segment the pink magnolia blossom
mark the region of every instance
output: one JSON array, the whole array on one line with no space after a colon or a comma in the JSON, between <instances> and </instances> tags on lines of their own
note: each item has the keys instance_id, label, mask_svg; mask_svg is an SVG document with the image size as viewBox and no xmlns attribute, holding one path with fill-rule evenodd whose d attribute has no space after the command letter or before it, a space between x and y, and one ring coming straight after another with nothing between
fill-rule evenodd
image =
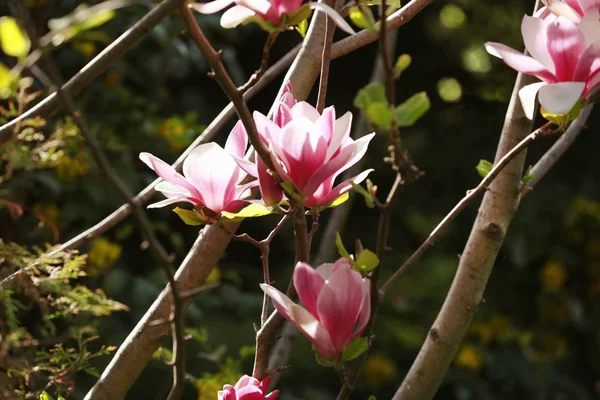
<instances>
[{"instance_id":1,"label":"pink magnolia blossom","mask_svg":"<svg viewBox=\"0 0 600 400\"><path fill-rule=\"evenodd\" d=\"M277 400L280 391L276 390L267 395L266 392L271 379L270 377L263 379L265 380L260 381L247 375L243 375L234 386L228 385L224 385L223 390L218 392L218 400Z\"/></svg>"},{"instance_id":2,"label":"pink magnolia blossom","mask_svg":"<svg viewBox=\"0 0 600 400\"><path fill-rule=\"evenodd\" d=\"M543 0L545 7L543 7L536 13L535 17L548 18L554 18L554 16L562 16L566 17L575 23L579 23L581 19L586 13L594 8L600 7L600 0Z\"/></svg>"},{"instance_id":3,"label":"pink magnolia blossom","mask_svg":"<svg viewBox=\"0 0 600 400\"><path fill-rule=\"evenodd\" d=\"M367 135L355 141L350 136L352 115L349 111L337 120L334 107L326 108L322 114L306 102L298 102L294 99L291 86L288 82L278 101L273 122L258 111L254 113L254 119L261 139L269 149L271 159L278 174L284 182L292 183L306 199L305 206L310 207L325 206L351 189L353 183L357 184L363 181L373 169L366 170L334 187L334 181L341 173L356 163L363 157L374 134ZM282 199L283 193L281 188L269 173L265 164L259 158L256 164L250 164L238 159L242 167L252 175L258 177L262 196L266 204L276 204Z\"/></svg>"},{"instance_id":4,"label":"pink magnolia blossom","mask_svg":"<svg viewBox=\"0 0 600 400\"><path fill-rule=\"evenodd\" d=\"M548 19L525 16L521 28L525 45L531 56L526 55L500 43L486 43L486 48L489 53L502 59L510 67L520 72L538 77L542 82L529 85L521 89L519 94L525 113L529 118L533 118L536 96L539 92L539 102L546 111L553 114L567 114L580 99L584 101L590 100L600 83L600 45L594 43L593 38L598 32L600 26L596 25L596 30L589 30L583 22L578 26L564 16Z\"/></svg>"},{"instance_id":5,"label":"pink magnolia blossom","mask_svg":"<svg viewBox=\"0 0 600 400\"><path fill-rule=\"evenodd\" d=\"M205 14L211 14L216 13L228 7L233 4L236 4L224 13L221 18L221 25L225 28L234 28L243 23L254 18L258 18L275 26L279 25L283 22L286 15L289 18L306 12L310 13L309 9L316 9L325 13L343 30L350 34L354 33L353 29L345 21L336 11L327 5L322 3L312 2L303 5L301 0L214 0L206 3L191 3L191 8L200 13Z\"/></svg>"},{"instance_id":6,"label":"pink magnolia blossom","mask_svg":"<svg viewBox=\"0 0 600 400\"><path fill-rule=\"evenodd\" d=\"M294 303L286 296L278 290L266 284L260 284L261 288L271 299L279 313L285 318L295 324L298 329L309 339L320 354L329 359L338 359L349 344L361 334L368 322L370 314L370 283L367 279L363 279L360 273L352 269L351 263L346 258L341 258L336 262L323 264L316 269L305 263L299 261L294 270L294 284L300 299L304 303L304 307Z\"/></svg>"},{"instance_id":7,"label":"pink magnolia blossom","mask_svg":"<svg viewBox=\"0 0 600 400\"><path fill-rule=\"evenodd\" d=\"M210 219L220 216L222 211L235 212L248 202L242 199L248 194L248 189L258 183L240 184L247 175L238 165L232 156L243 157L247 144L247 137L240 121L232 131L223 150L217 143L208 143L198 146L188 155L183 164L183 176L172 167L150 153L141 153L139 157L149 167L157 173L163 180L156 186L156 190L163 193L168 199L149 205L149 208L163 207L178 202L188 202L193 204L200 213Z\"/></svg>"}]
</instances>

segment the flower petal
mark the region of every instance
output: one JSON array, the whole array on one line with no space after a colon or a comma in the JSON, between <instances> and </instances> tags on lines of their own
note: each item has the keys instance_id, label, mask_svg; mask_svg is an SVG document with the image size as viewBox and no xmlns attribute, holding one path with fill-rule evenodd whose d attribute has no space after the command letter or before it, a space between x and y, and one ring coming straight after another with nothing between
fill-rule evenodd
<instances>
[{"instance_id":1,"label":"flower petal","mask_svg":"<svg viewBox=\"0 0 600 400\"><path fill-rule=\"evenodd\" d=\"M316 122L320 117L320 113L311 105L305 101L301 101L294 105L291 110L293 119L301 117L305 117L312 121L312 122Z\"/></svg>"},{"instance_id":2,"label":"flower petal","mask_svg":"<svg viewBox=\"0 0 600 400\"><path fill-rule=\"evenodd\" d=\"M221 17L220 23L223 28L230 29L235 28L249 18L253 17L256 13L250 9L243 6L237 5L227 10Z\"/></svg>"},{"instance_id":3,"label":"flower petal","mask_svg":"<svg viewBox=\"0 0 600 400\"><path fill-rule=\"evenodd\" d=\"M234 3L234 0L215 0L210 2L202 3L190 3L189 7L198 12L204 14L211 14L216 13L224 9L230 5Z\"/></svg>"},{"instance_id":4,"label":"flower petal","mask_svg":"<svg viewBox=\"0 0 600 400\"><path fill-rule=\"evenodd\" d=\"M565 114L570 111L580 98L586 84L582 82L562 82L543 86L539 91L539 102L544 109L550 113L555 114Z\"/></svg>"},{"instance_id":5,"label":"flower petal","mask_svg":"<svg viewBox=\"0 0 600 400\"><path fill-rule=\"evenodd\" d=\"M341 183L334 188L326 192L321 193L321 187L318 188L312 196L308 197L306 203L305 202L306 207L322 206L326 205L330 203L338 197L352 189L352 184L358 184L364 180L374 169L369 169L360 173L360 174Z\"/></svg>"},{"instance_id":6,"label":"flower petal","mask_svg":"<svg viewBox=\"0 0 600 400\"><path fill-rule=\"evenodd\" d=\"M600 6L589 10L582 18L579 24L579 28L583 34L586 40L587 44L591 44L593 45L600 46Z\"/></svg>"},{"instance_id":7,"label":"flower petal","mask_svg":"<svg viewBox=\"0 0 600 400\"><path fill-rule=\"evenodd\" d=\"M139 156L140 160L144 162L149 167L156 172L156 174L166 182L170 182L187 190L193 197L202 198L194 186L171 166L160 159L149 153L142 152Z\"/></svg>"},{"instance_id":8,"label":"flower petal","mask_svg":"<svg viewBox=\"0 0 600 400\"><path fill-rule=\"evenodd\" d=\"M272 2L268 0L236 0L236 4L240 5L249 9L250 9L259 14L265 14L269 13L270 9L272 6Z\"/></svg>"},{"instance_id":9,"label":"flower petal","mask_svg":"<svg viewBox=\"0 0 600 400\"><path fill-rule=\"evenodd\" d=\"M344 20L342 16L329 6L323 3L314 2L310 2L309 5L311 9L320 11L324 13L329 16L338 27L344 31L350 34L354 34L356 33L348 23Z\"/></svg>"},{"instance_id":10,"label":"flower petal","mask_svg":"<svg viewBox=\"0 0 600 400\"><path fill-rule=\"evenodd\" d=\"M294 284L300 299L309 312L318 318L317 303L320 291L325 283L325 281L321 275L307 263L302 262L298 262L294 270L294 279L293 277Z\"/></svg>"},{"instance_id":11,"label":"flower petal","mask_svg":"<svg viewBox=\"0 0 600 400\"><path fill-rule=\"evenodd\" d=\"M577 63L587 47L584 35L574 23L564 17L560 16L549 25L547 33L548 37L548 49L553 60L555 68L555 76L558 81L572 81Z\"/></svg>"},{"instance_id":12,"label":"flower petal","mask_svg":"<svg viewBox=\"0 0 600 400\"><path fill-rule=\"evenodd\" d=\"M532 120L534 116L536 105L536 99L539 89L547 83L544 82L540 82L536 83L527 85L520 89L518 93L525 116L529 119Z\"/></svg>"},{"instance_id":13,"label":"flower petal","mask_svg":"<svg viewBox=\"0 0 600 400\"><path fill-rule=\"evenodd\" d=\"M239 120L234 127L229 135L224 148L228 153L237 157L244 157L248 143L248 138L247 133L243 124L241 120Z\"/></svg>"},{"instance_id":14,"label":"flower petal","mask_svg":"<svg viewBox=\"0 0 600 400\"><path fill-rule=\"evenodd\" d=\"M337 269L325 283L320 293L317 306L319 314L319 319L329 333L333 345L338 351L342 351L353 333L353 329L357 321L363 299L363 288L362 278L360 274L349 267L343 267Z\"/></svg>"},{"instance_id":15,"label":"flower petal","mask_svg":"<svg viewBox=\"0 0 600 400\"><path fill-rule=\"evenodd\" d=\"M485 47L489 54L502 59L508 66L518 71L526 74L535 76L544 81L549 82L554 82L555 80L553 73L547 69L544 65L535 59L500 43L486 42Z\"/></svg>"},{"instance_id":16,"label":"flower petal","mask_svg":"<svg viewBox=\"0 0 600 400\"><path fill-rule=\"evenodd\" d=\"M328 147L326 157L327 162L337 151L340 147L342 143L345 138L349 137L351 129L352 121L352 113L347 111L344 115L335 121L334 132Z\"/></svg>"},{"instance_id":17,"label":"flower petal","mask_svg":"<svg viewBox=\"0 0 600 400\"><path fill-rule=\"evenodd\" d=\"M202 194L205 206L218 214L226 208L227 204L235 198L236 186L239 176L242 172L232 156L228 153L216 143L207 143L199 146L192 151L183 163L183 170L186 177L198 190Z\"/></svg>"},{"instance_id":18,"label":"flower petal","mask_svg":"<svg viewBox=\"0 0 600 400\"><path fill-rule=\"evenodd\" d=\"M337 156L325 163L314 172L304 188L305 194L314 193L321 184L329 177L338 175L342 172L349 168L361 159L367 151L369 143L376 133L374 133L364 136L348 146L344 147Z\"/></svg>"},{"instance_id":19,"label":"flower petal","mask_svg":"<svg viewBox=\"0 0 600 400\"><path fill-rule=\"evenodd\" d=\"M274 177L269 173L266 165L260 157L257 157L257 166L258 178L261 195L266 205L280 204L283 196L283 191L279 184L277 184Z\"/></svg>"},{"instance_id":20,"label":"flower petal","mask_svg":"<svg viewBox=\"0 0 600 400\"><path fill-rule=\"evenodd\" d=\"M313 344L319 353L330 359L336 358L340 354L333 345L328 331L324 327L309 311L302 307L294 304L290 311L291 311L292 321L295 325Z\"/></svg>"},{"instance_id":21,"label":"flower petal","mask_svg":"<svg viewBox=\"0 0 600 400\"><path fill-rule=\"evenodd\" d=\"M261 283L260 286L264 293L271 298L273 304L279 313L286 319L291 320L290 312L291 308L296 304L284 294L275 288L267 284Z\"/></svg>"},{"instance_id":22,"label":"flower petal","mask_svg":"<svg viewBox=\"0 0 600 400\"><path fill-rule=\"evenodd\" d=\"M361 308L356 327L352 336L351 339L352 340L361 335L363 330L365 329L369 321L371 310L371 296L370 291L371 283L369 279L363 279L363 300L361 306Z\"/></svg>"},{"instance_id":23,"label":"flower petal","mask_svg":"<svg viewBox=\"0 0 600 400\"><path fill-rule=\"evenodd\" d=\"M555 73L555 66L548 49L548 36L547 32L550 24L550 21L525 15L522 20L521 29L524 42L528 51L534 59L538 61L548 70L553 73Z\"/></svg>"}]
</instances>

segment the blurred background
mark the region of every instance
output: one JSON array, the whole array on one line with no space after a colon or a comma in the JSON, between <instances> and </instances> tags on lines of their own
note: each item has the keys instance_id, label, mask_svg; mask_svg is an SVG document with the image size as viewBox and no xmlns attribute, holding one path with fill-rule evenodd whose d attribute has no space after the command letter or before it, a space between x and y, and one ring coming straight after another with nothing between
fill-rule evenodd
<instances>
[{"instance_id":1,"label":"blurred background","mask_svg":"<svg viewBox=\"0 0 600 400\"><path fill-rule=\"evenodd\" d=\"M494 268L486 297L436 398L442 400L497 399L600 399L600 212L598 112L567 154L522 202ZM426 175L404 192L393 216L390 251L382 275L387 276L400 266L463 195L481 180L475 168L481 159L493 160L516 73L484 51L485 41L497 41L521 49L520 21L525 13L531 14L533 2L517 0L458 0L433 3L400 30L395 55L410 54L413 63L396 84L399 103L417 92L426 91L433 106L415 126L401 131L403 144ZM63 277L35 288L19 286L0 292L0 398L25 398L46 386L49 376L56 380L47 393L81 400L110 359L111 346L119 346L165 285L163 271L141 246L141 237L135 222L129 219L79 249L82 256L64 255L56 262L69 268ZM194 44L180 34L183 26L177 14L172 15L75 98L119 174L136 193L156 178L137 156L144 150L172 163L227 103ZM65 241L101 220L121 205L120 197L99 171L73 121L61 111L47 117L45 125L32 123L10 142L0 146L0 279L29 263L48 247ZM219 286L198 296L186 313L188 382L184 399L215 400L217 390L251 370L254 351L253 323L258 321L263 297L257 284L263 279L258 250L246 243L232 242L208 280ZM441 239L391 290L376 319L375 341L352 399L390 399L413 361L445 297L478 208L473 204L454 222ZM72 30L64 43L57 43L53 54L65 79L70 78L115 38L141 18L154 3L143 2L96 18L95 22ZM282 400L335 399L340 386L336 373L316 363L309 342L299 336L287 369L278 380ZM197 17L215 47L223 50L224 62L238 85L257 69L266 35L253 24L230 31L220 28L218 15ZM328 100L340 114L349 110L360 116L352 101L357 91L369 82L377 47L373 44L332 62ZM198 228L185 225L169 208L147 210L157 234L178 265L198 235ZM167 339L135 384L126 399L165 399L171 384L171 371L160 359L169 357ZM367 208L361 197L354 194L352 209L341 235L349 250L359 238L366 248L374 248L378 211ZM0 93L1 123L47 95L40 83L26 80L6 85ZM45 34L80 4L70 0L26 0L39 33ZM271 276L280 287L287 285L293 262L293 232L286 225L271 246ZM371 145L365 165L376 169L370 177L384 196L394 177L382 159L386 154L386 140L378 136ZM240 230L262 240L277 222L275 217L244 221ZM267 113L281 82L281 77L249 102L252 108ZM270 54L275 61L302 40L296 31L281 34ZM535 163L553 142L543 139L528 150L528 165ZM2 53L0 61L10 69L18 60ZM60 370L79 361L72 375L60 377ZM234 121L215 138L222 145ZM0 15L9 15L2 1ZM331 210L322 214L322 228ZM316 102L316 90L308 100Z\"/></svg>"}]
</instances>

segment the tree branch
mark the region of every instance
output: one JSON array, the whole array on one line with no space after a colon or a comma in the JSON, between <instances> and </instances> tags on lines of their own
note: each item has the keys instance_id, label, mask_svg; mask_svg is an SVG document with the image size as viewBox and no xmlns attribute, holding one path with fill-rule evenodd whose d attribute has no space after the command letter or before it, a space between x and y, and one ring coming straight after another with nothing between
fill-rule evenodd
<instances>
[{"instance_id":1,"label":"tree branch","mask_svg":"<svg viewBox=\"0 0 600 400\"><path fill-rule=\"evenodd\" d=\"M483 298L483 294L499 251L510 223L516 211L519 195L519 189L525 158L525 150L510 162L492 183L485 194L477 217L465 248L461 256L457 272L447 297L416 359L402 384L393 397L394 400L425 400L432 399L439 387L452 361ZM524 114L518 96L518 90L536 79L519 74L517 78L507 113L495 159L496 164L530 132L532 123Z\"/></svg>"},{"instance_id":2,"label":"tree branch","mask_svg":"<svg viewBox=\"0 0 600 400\"><path fill-rule=\"evenodd\" d=\"M586 126L587 121L594 107L594 102L585 107L580 114L570 125L566 130L553 145L531 169L530 174L534 176L533 180L527 185L527 189L533 189L555 164L571 145Z\"/></svg>"},{"instance_id":3,"label":"tree branch","mask_svg":"<svg viewBox=\"0 0 600 400\"><path fill-rule=\"evenodd\" d=\"M141 39L145 36L169 14L187 0L165 0L150 11L140 20L107 47L93 59L61 88L72 96L78 93L87 86ZM40 115L46 115L60 107L61 102L56 93L50 95L25 113L0 127L0 144L12 139L14 129L20 121Z\"/></svg>"}]
</instances>

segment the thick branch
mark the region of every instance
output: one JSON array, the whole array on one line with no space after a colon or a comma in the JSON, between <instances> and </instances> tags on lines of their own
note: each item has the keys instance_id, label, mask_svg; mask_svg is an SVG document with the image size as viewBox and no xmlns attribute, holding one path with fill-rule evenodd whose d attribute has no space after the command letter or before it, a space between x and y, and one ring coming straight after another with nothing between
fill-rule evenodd
<instances>
[{"instance_id":1,"label":"thick branch","mask_svg":"<svg viewBox=\"0 0 600 400\"><path fill-rule=\"evenodd\" d=\"M439 387L451 362L454 357L478 307L482 301L485 288L512 217L516 211L525 156L524 151L510 163L494 181L484 196L478 215L465 248L462 254L457 272L447 297L416 359L404 381L394 396L394 400L423 400L432 399ZM517 79L505 121L496 156L496 163L530 132L532 122L524 114L517 94L519 89L527 84L532 83L534 79L520 74Z\"/></svg>"}]
</instances>

